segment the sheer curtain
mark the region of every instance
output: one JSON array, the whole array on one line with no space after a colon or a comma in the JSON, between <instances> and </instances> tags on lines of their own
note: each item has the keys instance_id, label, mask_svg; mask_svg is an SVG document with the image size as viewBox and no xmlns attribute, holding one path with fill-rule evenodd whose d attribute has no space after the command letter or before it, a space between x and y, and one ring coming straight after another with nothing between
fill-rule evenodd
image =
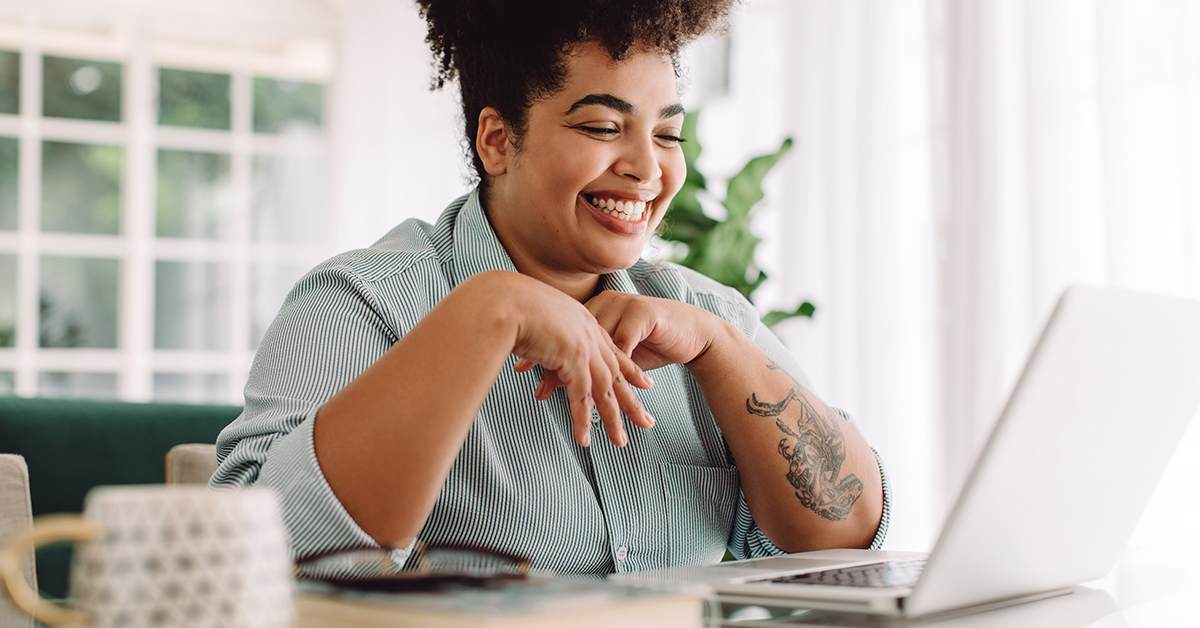
<instances>
[{"instance_id":1,"label":"sheer curtain","mask_svg":"<svg viewBox=\"0 0 1200 628\"><path fill-rule=\"evenodd\" d=\"M1200 47L1200 7L1190 0L1021 2L930 0L929 13L933 97L935 185L943 260L939 273L940 301L946 315L941 344L946 476L943 487L954 488L1028 351L1028 344L1064 285L1083 282L1200 297ZM1152 507L1152 513L1135 538L1149 542L1186 542L1186 525L1200 514L1200 501L1188 481L1200 468L1200 430L1193 428L1184 441ZM1144 417L1130 417L1130 429L1149 429Z\"/></svg>"},{"instance_id":2,"label":"sheer curtain","mask_svg":"<svg viewBox=\"0 0 1200 628\"><path fill-rule=\"evenodd\" d=\"M1069 283L1102 284L1200 297L1200 6L1189 0L796 0L760 0L746 4L730 35L729 93L700 99L705 112L700 131L709 169L731 172L739 160L791 135L797 146L771 182L759 224L766 240L761 261L772 277L761 306L774 308L806 297L818 305L814 321L790 321L777 330L809 370L823 397L850 411L889 465L898 498L889 547L919 550L930 542L1058 294ZM1192 428L1150 508L1157 515L1136 538L1184 542L1185 523L1200 515L1200 493L1187 483L1200 472L1200 428ZM1143 429L1143 417L1131 417L1130 429Z\"/></svg>"},{"instance_id":3,"label":"sheer curtain","mask_svg":"<svg viewBox=\"0 0 1200 628\"><path fill-rule=\"evenodd\" d=\"M803 297L817 304L816 319L787 321L776 329L808 369L821 396L854 414L865 434L883 455L897 489L890 548L919 549L928 545L1061 288L1076 281L1200 296L1200 5L1190 0L748 0L736 16L728 39L708 40L692 51L684 104L701 110L702 168L712 181L733 174L751 156L775 150L784 136L795 139L794 149L768 180L756 228L764 238L759 261L772 277L756 296L763 309L792 306ZM383 0L353 0L337 4L343 20L334 120L340 243L361 247L410 214L431 219L464 185L452 94L428 92L429 56L414 5ZM1200 494L1189 483L1200 474L1200 428L1193 427L1165 479L1138 538L1184 542L1186 524L1200 517Z\"/></svg>"}]
</instances>

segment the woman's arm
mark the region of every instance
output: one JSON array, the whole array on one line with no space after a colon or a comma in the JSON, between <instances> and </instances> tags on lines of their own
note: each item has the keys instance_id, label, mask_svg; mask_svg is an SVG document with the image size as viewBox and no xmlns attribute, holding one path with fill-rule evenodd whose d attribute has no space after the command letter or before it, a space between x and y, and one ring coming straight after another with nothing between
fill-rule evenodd
<instances>
[{"instance_id":1,"label":"woman's arm","mask_svg":"<svg viewBox=\"0 0 1200 628\"><path fill-rule=\"evenodd\" d=\"M735 327L714 316L720 322L708 348L687 364L725 437L739 469L746 501L760 528L778 548L791 552L840 547L869 547L881 521L883 503L882 482L875 454L855 427L796 380Z\"/></svg>"},{"instance_id":2,"label":"woman's arm","mask_svg":"<svg viewBox=\"0 0 1200 628\"><path fill-rule=\"evenodd\" d=\"M881 521L883 503L882 482L874 453L852 424L829 407L773 361L763 350L730 323L705 310L682 302L604 291L587 304L617 344L646 371L672 362L685 364L702 389L705 399L736 460L746 501L760 529L778 548L792 552L837 547L868 547Z\"/></svg>"},{"instance_id":3,"label":"woman's arm","mask_svg":"<svg viewBox=\"0 0 1200 628\"><path fill-rule=\"evenodd\" d=\"M477 274L453 290L374 364L336 394L318 412L314 427L314 445L320 467L335 495L358 525L384 547L405 547L424 524L481 405L510 352L555 371L567 386L577 441L588 445L591 406L595 404L613 441L622 446L625 440L621 410L643 428L653 423L628 385L650 386L645 374L619 350L582 305L543 283L514 273L497 271Z\"/></svg>"}]
</instances>

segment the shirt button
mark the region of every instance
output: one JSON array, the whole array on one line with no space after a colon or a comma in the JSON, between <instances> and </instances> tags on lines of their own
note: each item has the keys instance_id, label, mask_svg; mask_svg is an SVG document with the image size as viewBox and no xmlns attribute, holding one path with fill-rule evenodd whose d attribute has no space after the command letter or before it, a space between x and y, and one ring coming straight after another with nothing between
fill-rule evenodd
<instances>
[{"instance_id":1,"label":"shirt button","mask_svg":"<svg viewBox=\"0 0 1200 628\"><path fill-rule=\"evenodd\" d=\"M598 410L594 406L591 412L591 422L594 424L599 424L601 420Z\"/></svg>"},{"instance_id":2,"label":"shirt button","mask_svg":"<svg viewBox=\"0 0 1200 628\"><path fill-rule=\"evenodd\" d=\"M620 546L616 552L616 559L619 561L623 561L626 559L628 552L628 548L625 546Z\"/></svg>"}]
</instances>

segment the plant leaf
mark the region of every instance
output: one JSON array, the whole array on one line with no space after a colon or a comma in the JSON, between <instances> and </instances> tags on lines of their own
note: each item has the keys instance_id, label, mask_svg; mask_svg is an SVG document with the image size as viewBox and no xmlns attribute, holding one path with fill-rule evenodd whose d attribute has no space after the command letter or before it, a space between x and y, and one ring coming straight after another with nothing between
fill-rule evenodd
<instances>
[{"instance_id":1,"label":"plant leaf","mask_svg":"<svg viewBox=\"0 0 1200 628\"><path fill-rule=\"evenodd\" d=\"M754 265L753 258L755 248L760 241L749 229L747 220L727 220L714 226L696 246L689 245L689 253L683 264L715 280L736 289L748 298L750 293L761 283L760 272ZM746 278L753 275L756 279L752 282Z\"/></svg>"},{"instance_id":2,"label":"plant leaf","mask_svg":"<svg viewBox=\"0 0 1200 628\"><path fill-rule=\"evenodd\" d=\"M673 202L663 222L662 239L678 241L691 245L702 238L716 225L717 221L703 213L698 204L694 208L686 205L677 205Z\"/></svg>"},{"instance_id":3,"label":"plant leaf","mask_svg":"<svg viewBox=\"0 0 1200 628\"><path fill-rule=\"evenodd\" d=\"M771 327L784 320L795 317L805 317L812 318L815 311L815 307L811 302L805 301L793 311L773 310L762 317L762 321L767 327Z\"/></svg>"},{"instance_id":4,"label":"plant leaf","mask_svg":"<svg viewBox=\"0 0 1200 628\"><path fill-rule=\"evenodd\" d=\"M792 140L788 138L783 141L779 150L774 153L753 158L737 175L730 179L724 204L730 216L747 216L751 208L763 198L762 181L779 160L791 149Z\"/></svg>"},{"instance_id":5,"label":"plant leaf","mask_svg":"<svg viewBox=\"0 0 1200 628\"><path fill-rule=\"evenodd\" d=\"M680 137L684 138L686 141L681 144L685 159L689 166L689 171L693 170L690 165L694 164L702 151L702 147L698 140L697 133L697 128L699 111L693 111L685 114L685 117L681 129Z\"/></svg>"}]
</instances>

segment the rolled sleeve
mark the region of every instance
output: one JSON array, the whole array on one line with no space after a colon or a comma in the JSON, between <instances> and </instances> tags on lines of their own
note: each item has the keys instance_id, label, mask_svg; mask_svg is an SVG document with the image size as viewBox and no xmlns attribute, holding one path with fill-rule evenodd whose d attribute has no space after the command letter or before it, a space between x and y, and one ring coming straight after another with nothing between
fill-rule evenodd
<instances>
[{"instance_id":1,"label":"rolled sleeve","mask_svg":"<svg viewBox=\"0 0 1200 628\"><path fill-rule=\"evenodd\" d=\"M379 546L351 517L334 494L319 467L313 443L315 412L289 433L277 439L261 469L256 485L270 487L278 493L284 515L284 522L289 534L294 559L300 560L321 553L341 549Z\"/></svg>"},{"instance_id":2,"label":"rolled sleeve","mask_svg":"<svg viewBox=\"0 0 1200 628\"><path fill-rule=\"evenodd\" d=\"M399 325L356 273L344 267L317 268L298 283L262 341L246 389L246 404L242 415L217 437L219 466L211 481L211 486L266 486L277 492L293 558L299 560L340 550L381 547L352 518L330 488L315 454L313 434L319 408L340 389L385 353L399 335ZM408 549L393 549L391 558L402 566L407 559Z\"/></svg>"}]
</instances>

